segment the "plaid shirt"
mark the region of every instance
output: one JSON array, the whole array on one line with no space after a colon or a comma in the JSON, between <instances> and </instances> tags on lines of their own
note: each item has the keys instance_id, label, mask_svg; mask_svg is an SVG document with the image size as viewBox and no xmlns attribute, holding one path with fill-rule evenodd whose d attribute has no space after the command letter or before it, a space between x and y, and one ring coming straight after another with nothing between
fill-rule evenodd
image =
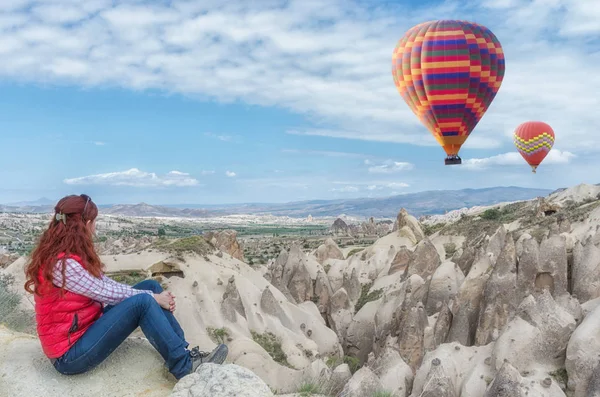
<instances>
[{"instance_id":1,"label":"plaid shirt","mask_svg":"<svg viewBox=\"0 0 600 397\"><path fill-rule=\"evenodd\" d=\"M73 293L79 294L107 305L115 305L132 296L142 293L147 293L153 296L153 292L148 290L137 290L125 284L120 283L113 280L104 275L99 278L93 276L76 261L68 258L65 262L65 289ZM63 283L62 268L62 261L58 261L53 268L53 284L60 287Z\"/></svg>"}]
</instances>

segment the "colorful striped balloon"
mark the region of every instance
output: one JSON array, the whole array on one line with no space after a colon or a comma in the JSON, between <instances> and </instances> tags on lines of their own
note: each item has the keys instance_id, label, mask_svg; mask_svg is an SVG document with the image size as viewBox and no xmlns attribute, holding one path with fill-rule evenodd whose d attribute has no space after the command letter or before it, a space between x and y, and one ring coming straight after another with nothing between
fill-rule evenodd
<instances>
[{"instance_id":1,"label":"colorful striped balloon","mask_svg":"<svg viewBox=\"0 0 600 397\"><path fill-rule=\"evenodd\" d=\"M399 93L411 109L429 130L444 149L448 156L456 156L461 147L491 104L501 85L505 70L505 61L503 51L500 43L492 32L484 26L465 21L447 20L440 20L422 23L410 29L398 43L393 53L392 62L393 77Z\"/></svg>"},{"instance_id":2,"label":"colorful striped balloon","mask_svg":"<svg viewBox=\"0 0 600 397\"><path fill-rule=\"evenodd\" d=\"M553 147L555 140L555 134L552 128L547 123L536 121L531 121L520 124L516 129L514 133L514 143L518 151L531 167L534 174L537 168L545 158Z\"/></svg>"}]
</instances>

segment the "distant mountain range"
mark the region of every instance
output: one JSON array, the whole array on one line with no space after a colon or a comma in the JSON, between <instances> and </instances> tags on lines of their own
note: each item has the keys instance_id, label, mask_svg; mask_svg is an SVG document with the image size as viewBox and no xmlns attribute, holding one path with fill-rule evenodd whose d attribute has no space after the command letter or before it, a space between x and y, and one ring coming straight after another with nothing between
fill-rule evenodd
<instances>
[{"instance_id":1,"label":"distant mountain range","mask_svg":"<svg viewBox=\"0 0 600 397\"><path fill-rule=\"evenodd\" d=\"M491 205L502 202L527 200L551 194L553 190L513 187L492 187L494 188L428 191L381 198L369 198L303 201L278 204L259 204L207 205L150 205L145 203L133 204L101 205L102 212L106 214L129 216L158 217L187 217L204 218L217 216L246 214L251 215L267 215L297 217L335 217L342 214L359 217L394 218L402 207L415 216L439 214L466 207ZM0 212L51 212L54 203L38 205L34 202L26 202L19 205L0 205Z\"/></svg>"}]
</instances>

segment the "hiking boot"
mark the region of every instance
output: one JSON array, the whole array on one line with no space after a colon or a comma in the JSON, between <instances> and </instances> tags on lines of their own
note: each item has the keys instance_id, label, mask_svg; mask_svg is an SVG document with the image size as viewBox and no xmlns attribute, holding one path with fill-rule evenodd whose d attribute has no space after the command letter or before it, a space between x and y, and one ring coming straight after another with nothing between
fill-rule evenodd
<instances>
[{"instance_id":1,"label":"hiking boot","mask_svg":"<svg viewBox=\"0 0 600 397\"><path fill-rule=\"evenodd\" d=\"M198 367L202 364L207 363L222 364L225 360L228 354L228 349L226 345L220 344L211 352L200 351L199 347L195 347L190 351L190 355L192 360L192 368L191 373L194 373Z\"/></svg>"}]
</instances>

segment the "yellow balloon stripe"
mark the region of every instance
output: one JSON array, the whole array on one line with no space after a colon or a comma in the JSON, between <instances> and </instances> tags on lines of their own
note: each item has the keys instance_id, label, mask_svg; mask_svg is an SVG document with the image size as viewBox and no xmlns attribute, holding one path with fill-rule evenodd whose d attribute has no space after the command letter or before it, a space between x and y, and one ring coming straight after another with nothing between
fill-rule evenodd
<instances>
[{"instance_id":1,"label":"yellow balloon stripe","mask_svg":"<svg viewBox=\"0 0 600 397\"><path fill-rule=\"evenodd\" d=\"M529 140L526 140L521 138L515 134L514 137L515 140L523 144L531 144L542 139L547 138L554 142L554 137L546 132L544 132Z\"/></svg>"},{"instance_id":2,"label":"yellow balloon stripe","mask_svg":"<svg viewBox=\"0 0 600 397\"><path fill-rule=\"evenodd\" d=\"M552 149L552 145L547 142L543 142L534 146L526 147L522 146L518 143L515 144L518 149L526 153L531 153L536 151L545 146L546 147L550 150Z\"/></svg>"}]
</instances>

